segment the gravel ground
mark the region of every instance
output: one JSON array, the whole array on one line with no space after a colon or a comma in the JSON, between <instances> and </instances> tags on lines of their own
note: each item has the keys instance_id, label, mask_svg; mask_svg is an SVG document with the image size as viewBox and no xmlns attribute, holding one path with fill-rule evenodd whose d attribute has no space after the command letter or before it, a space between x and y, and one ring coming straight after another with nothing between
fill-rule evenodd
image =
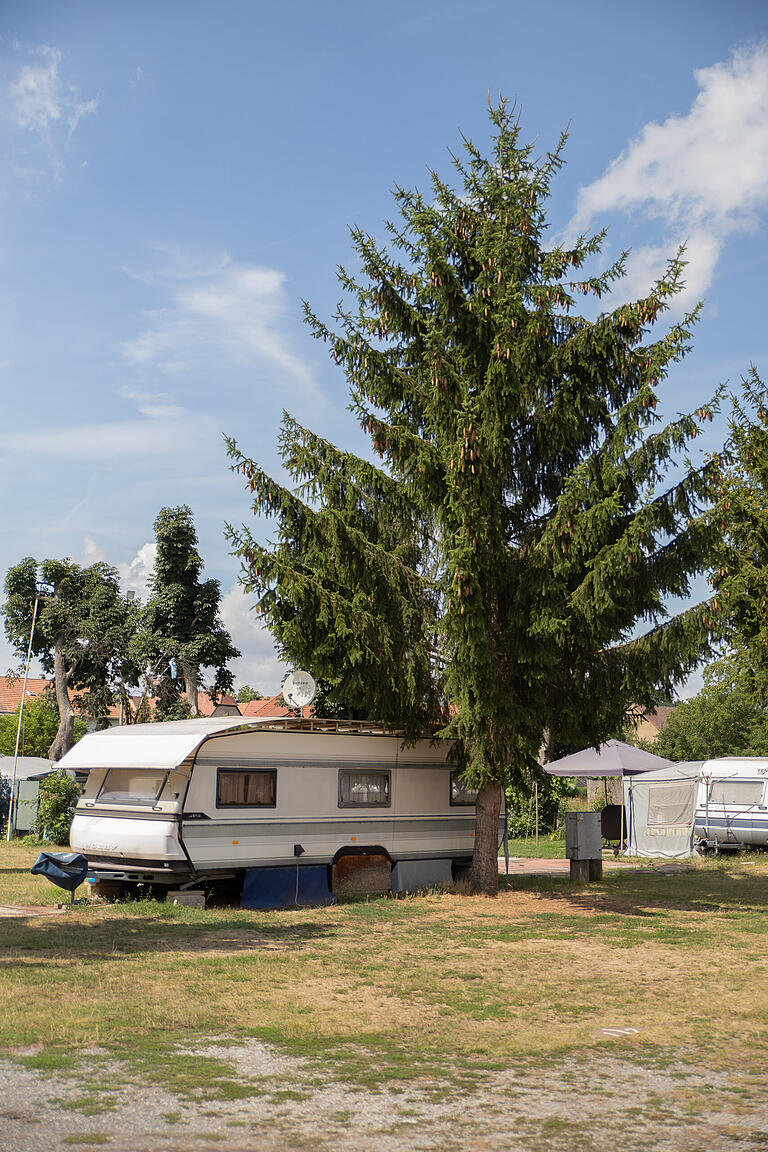
<instances>
[{"instance_id":1,"label":"gravel ground","mask_svg":"<svg viewBox=\"0 0 768 1152\"><path fill-rule=\"evenodd\" d=\"M410 1082L379 1093L349 1088L332 1081L324 1082L316 1064L283 1057L261 1043L249 1042L235 1047L214 1041L194 1053L226 1060L235 1068L238 1081L253 1086L257 1094L233 1101L183 1100L161 1089L130 1083L125 1069L102 1053L93 1052L100 1083L113 1078L116 1086L95 1099L104 1109L91 1116L81 1076L43 1075L9 1061L1 1061L0 1146L7 1152L65 1152L73 1147L105 1145L113 1152L154 1152L165 1149L197 1152L220 1142L230 1152L275 1152L279 1149L397 1152L456 1152L469 1148L483 1152L547 1152L566 1148L571 1152L597 1152L608 1146L630 1152L764 1152L768 1146L768 1084L743 1083L694 1064L678 1063L660 1070L644 1068L629 1054L589 1053L582 1062L572 1058L556 1061L544 1074L519 1074L512 1068L486 1075L482 1089L457 1090L456 1085Z\"/></svg>"}]
</instances>

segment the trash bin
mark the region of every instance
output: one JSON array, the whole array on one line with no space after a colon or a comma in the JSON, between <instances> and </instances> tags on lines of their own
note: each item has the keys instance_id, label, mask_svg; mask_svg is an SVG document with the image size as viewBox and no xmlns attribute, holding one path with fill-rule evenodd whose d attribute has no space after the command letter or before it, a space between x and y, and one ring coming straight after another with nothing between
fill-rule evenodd
<instances>
[{"instance_id":1,"label":"trash bin","mask_svg":"<svg viewBox=\"0 0 768 1152\"><path fill-rule=\"evenodd\" d=\"M570 860L570 880L581 882L602 880L602 855L601 816L600 812L567 812L565 818L566 858Z\"/></svg>"}]
</instances>

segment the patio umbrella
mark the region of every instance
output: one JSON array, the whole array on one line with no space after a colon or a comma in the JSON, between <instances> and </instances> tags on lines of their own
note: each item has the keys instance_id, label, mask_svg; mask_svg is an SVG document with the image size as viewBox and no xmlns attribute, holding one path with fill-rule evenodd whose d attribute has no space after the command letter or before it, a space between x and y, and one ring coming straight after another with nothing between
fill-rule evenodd
<instances>
[{"instance_id":1,"label":"patio umbrella","mask_svg":"<svg viewBox=\"0 0 768 1152\"><path fill-rule=\"evenodd\" d=\"M656 770L669 766L673 762L617 740L611 740L601 744L598 749L588 748L542 766L547 774L560 777L587 777L591 778L620 777Z\"/></svg>"}]
</instances>

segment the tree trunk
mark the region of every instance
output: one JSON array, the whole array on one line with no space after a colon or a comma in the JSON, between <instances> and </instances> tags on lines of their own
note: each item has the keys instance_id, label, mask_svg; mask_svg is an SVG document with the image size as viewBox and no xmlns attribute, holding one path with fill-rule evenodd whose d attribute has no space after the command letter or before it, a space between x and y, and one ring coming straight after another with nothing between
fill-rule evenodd
<instances>
[{"instance_id":1,"label":"tree trunk","mask_svg":"<svg viewBox=\"0 0 768 1152\"><path fill-rule=\"evenodd\" d=\"M198 716L198 680L197 675L198 671L197 666L183 660L180 661L182 674L184 680L185 692L185 696L190 707L193 716Z\"/></svg>"},{"instance_id":2,"label":"tree trunk","mask_svg":"<svg viewBox=\"0 0 768 1152\"><path fill-rule=\"evenodd\" d=\"M56 761L60 760L74 745L74 711L69 696L67 682L67 672L61 639L57 639L54 650L54 679L55 693L59 716L59 725L56 736L48 752L49 759Z\"/></svg>"},{"instance_id":3,"label":"tree trunk","mask_svg":"<svg viewBox=\"0 0 768 1152\"><path fill-rule=\"evenodd\" d=\"M502 799L502 789L500 785L488 785L478 793L476 804L475 843L472 863L469 875L470 887L473 892L488 895L496 895L498 891L498 857L499 817Z\"/></svg>"}]
</instances>

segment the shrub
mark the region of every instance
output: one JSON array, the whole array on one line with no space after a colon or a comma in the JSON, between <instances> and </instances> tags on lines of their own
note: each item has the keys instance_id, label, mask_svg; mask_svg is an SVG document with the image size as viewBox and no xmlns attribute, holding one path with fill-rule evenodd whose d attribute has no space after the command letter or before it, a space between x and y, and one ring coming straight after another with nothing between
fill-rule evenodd
<instances>
[{"instance_id":1,"label":"shrub","mask_svg":"<svg viewBox=\"0 0 768 1152\"><path fill-rule=\"evenodd\" d=\"M40 836L57 844L69 845L69 831L80 789L76 782L62 769L56 769L40 783L40 795L35 830Z\"/></svg>"}]
</instances>

